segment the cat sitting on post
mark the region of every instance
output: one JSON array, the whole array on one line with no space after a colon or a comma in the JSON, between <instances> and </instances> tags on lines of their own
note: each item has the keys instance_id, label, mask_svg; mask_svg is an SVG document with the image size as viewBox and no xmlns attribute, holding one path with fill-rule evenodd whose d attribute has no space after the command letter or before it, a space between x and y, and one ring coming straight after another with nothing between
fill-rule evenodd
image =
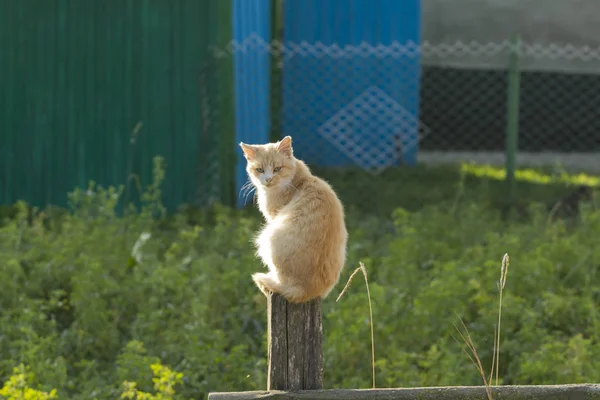
<instances>
[{"instance_id":1,"label":"cat sitting on post","mask_svg":"<svg viewBox=\"0 0 600 400\"><path fill-rule=\"evenodd\" d=\"M278 142L258 145L239 143L247 162L246 169L250 180L256 189L259 209L267 222L256 238L257 253L269 270L269 273L256 273L251 276L259 289L266 295L271 292L280 294L291 302L297 303L327 296L338 281L345 262L348 235L346 227L343 206L330 185L323 180L313 175L305 163L293 156L292 137L287 136Z\"/></svg>"}]
</instances>

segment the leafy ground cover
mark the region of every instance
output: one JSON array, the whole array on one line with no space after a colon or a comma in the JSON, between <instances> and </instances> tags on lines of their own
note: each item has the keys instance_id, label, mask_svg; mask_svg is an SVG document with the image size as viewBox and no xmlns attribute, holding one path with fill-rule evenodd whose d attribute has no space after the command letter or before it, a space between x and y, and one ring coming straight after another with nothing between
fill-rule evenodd
<instances>
[{"instance_id":1,"label":"leafy ground cover","mask_svg":"<svg viewBox=\"0 0 600 400\"><path fill-rule=\"evenodd\" d=\"M582 205L580 222L548 218L549 208L576 184L597 185L596 177L549 171L519 171L519 207L526 211L526 218L504 218L501 210L505 195L501 169L465 165L388 171L376 177L367 174L324 171L347 205L350 237L348 263L338 289L323 303L325 378L326 388L367 388L371 386L371 346L367 293L354 284L339 303L334 301L350 273L362 260L368 272L373 309L377 387L481 385L480 376L453 337L458 315L466 323L484 365L492 365L494 325L497 321L497 283L502 255L510 253L511 271L504 291L499 375L502 384L533 384L595 382L600 378L600 251L596 243L600 230L600 215L593 200ZM266 302L250 280L250 274L261 269L250 240L262 221L256 211L215 206L210 212L190 211L167 215L160 201L164 172L157 158L154 182L145 190L142 207L123 216L116 211L123 189L93 187L68 194L73 210L56 216L50 211L30 213L23 202L10 209L0 231L0 398L110 399L115 398L202 398L207 392L264 389L266 380Z\"/></svg>"}]
</instances>

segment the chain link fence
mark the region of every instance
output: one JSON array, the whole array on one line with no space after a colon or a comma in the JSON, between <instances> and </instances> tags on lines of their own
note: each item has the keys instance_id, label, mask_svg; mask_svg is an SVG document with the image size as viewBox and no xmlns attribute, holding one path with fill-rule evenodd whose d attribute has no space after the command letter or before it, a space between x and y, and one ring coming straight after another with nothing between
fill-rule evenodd
<instances>
[{"instance_id":1,"label":"chain link fence","mask_svg":"<svg viewBox=\"0 0 600 400\"><path fill-rule=\"evenodd\" d=\"M196 178L196 191L193 197L193 205L203 207L217 202L230 205L235 203L235 197L233 181L236 160L235 151L230 144L235 141L233 118L233 83L230 78L231 63L219 58L209 57L198 73L198 90L201 121L196 171L194 171Z\"/></svg>"},{"instance_id":2,"label":"chain link fence","mask_svg":"<svg viewBox=\"0 0 600 400\"><path fill-rule=\"evenodd\" d=\"M421 118L435 133L422 143L420 160L427 162L471 161L501 165L504 161L504 146L506 127L508 77L508 62L511 52L518 51L510 41L496 44L462 43L423 46L422 53L424 62L420 109ZM595 116L600 94L600 49L596 48L551 45L547 46L525 43L520 47L519 128L517 164L521 166L546 166L558 163L567 169L600 172L600 147L599 122Z\"/></svg>"},{"instance_id":3,"label":"chain link fence","mask_svg":"<svg viewBox=\"0 0 600 400\"><path fill-rule=\"evenodd\" d=\"M600 120L597 115L600 99L600 48L564 46L543 46L523 42L517 49L515 42L487 43L395 43L384 45L339 46L335 44L266 42L255 34L240 42L232 42L225 47L211 49L214 59L226 59L237 54L269 54L272 62L270 89L271 141L286 133L293 136L296 155L322 174L336 181L336 186L360 202L369 204L381 197L380 178L388 179L391 171L402 165L468 162L503 165L506 139L509 58L517 52L520 66L519 126L517 166L551 166L559 163L566 169L600 172ZM400 182L389 191L402 190Z\"/></svg>"}]
</instances>

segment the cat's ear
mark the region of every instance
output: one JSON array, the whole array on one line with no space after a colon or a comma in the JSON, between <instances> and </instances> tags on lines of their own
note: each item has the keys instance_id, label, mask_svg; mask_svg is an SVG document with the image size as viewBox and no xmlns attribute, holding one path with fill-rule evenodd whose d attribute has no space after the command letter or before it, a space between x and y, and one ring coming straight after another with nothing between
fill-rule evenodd
<instances>
[{"instance_id":1,"label":"cat's ear","mask_svg":"<svg viewBox=\"0 0 600 400\"><path fill-rule=\"evenodd\" d=\"M291 136L286 136L277 143L277 151L289 157L293 156L292 140Z\"/></svg>"},{"instance_id":2,"label":"cat's ear","mask_svg":"<svg viewBox=\"0 0 600 400\"><path fill-rule=\"evenodd\" d=\"M239 145L241 148L243 152L245 158L249 161L253 159L255 157L257 149L252 145L249 145L242 142L240 142Z\"/></svg>"}]
</instances>

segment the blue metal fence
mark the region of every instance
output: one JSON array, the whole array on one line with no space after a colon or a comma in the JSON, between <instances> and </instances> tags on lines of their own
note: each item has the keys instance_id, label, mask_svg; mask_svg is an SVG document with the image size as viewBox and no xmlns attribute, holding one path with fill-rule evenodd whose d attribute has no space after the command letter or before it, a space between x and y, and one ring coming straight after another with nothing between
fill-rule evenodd
<instances>
[{"instance_id":1,"label":"blue metal fence","mask_svg":"<svg viewBox=\"0 0 600 400\"><path fill-rule=\"evenodd\" d=\"M342 166L357 165L364 168L375 169L401 163L416 164L419 128L418 118L420 62L416 46L420 41L420 0L286 0L284 10L284 42L286 46L283 76L283 132L293 136L296 154L315 166ZM414 42L414 52L407 51Z\"/></svg>"},{"instance_id":2,"label":"blue metal fence","mask_svg":"<svg viewBox=\"0 0 600 400\"><path fill-rule=\"evenodd\" d=\"M248 143L264 143L269 141L270 121L270 55L268 51L252 50L252 45L250 51L234 51L235 103L236 137L237 143L241 141ZM270 38L270 0L233 0L233 36L235 41L243 42L248 38L268 42ZM245 169L246 163L240 150L238 153L238 160L236 168L236 190L239 195L242 186L247 180ZM242 196L238 196L237 205L244 206L244 200Z\"/></svg>"},{"instance_id":3,"label":"blue metal fence","mask_svg":"<svg viewBox=\"0 0 600 400\"><path fill-rule=\"evenodd\" d=\"M283 47L271 46L271 0L233 0L233 26L234 48L230 50L234 56L236 139L249 143L264 143L269 141L272 117L270 99L280 98L281 118L272 119L280 122L282 135L293 135L295 153L312 166L356 166L366 169L375 170L402 163L412 165L416 163L420 130L418 114L419 110L420 59L418 48L420 41L420 0L285 0L283 17ZM239 148L236 175L237 193L246 181L245 161ZM273 55L283 62L282 82L271 82L270 68ZM238 206L244 206L245 200L238 195ZM274 91L281 91L281 96L273 96Z\"/></svg>"}]
</instances>

